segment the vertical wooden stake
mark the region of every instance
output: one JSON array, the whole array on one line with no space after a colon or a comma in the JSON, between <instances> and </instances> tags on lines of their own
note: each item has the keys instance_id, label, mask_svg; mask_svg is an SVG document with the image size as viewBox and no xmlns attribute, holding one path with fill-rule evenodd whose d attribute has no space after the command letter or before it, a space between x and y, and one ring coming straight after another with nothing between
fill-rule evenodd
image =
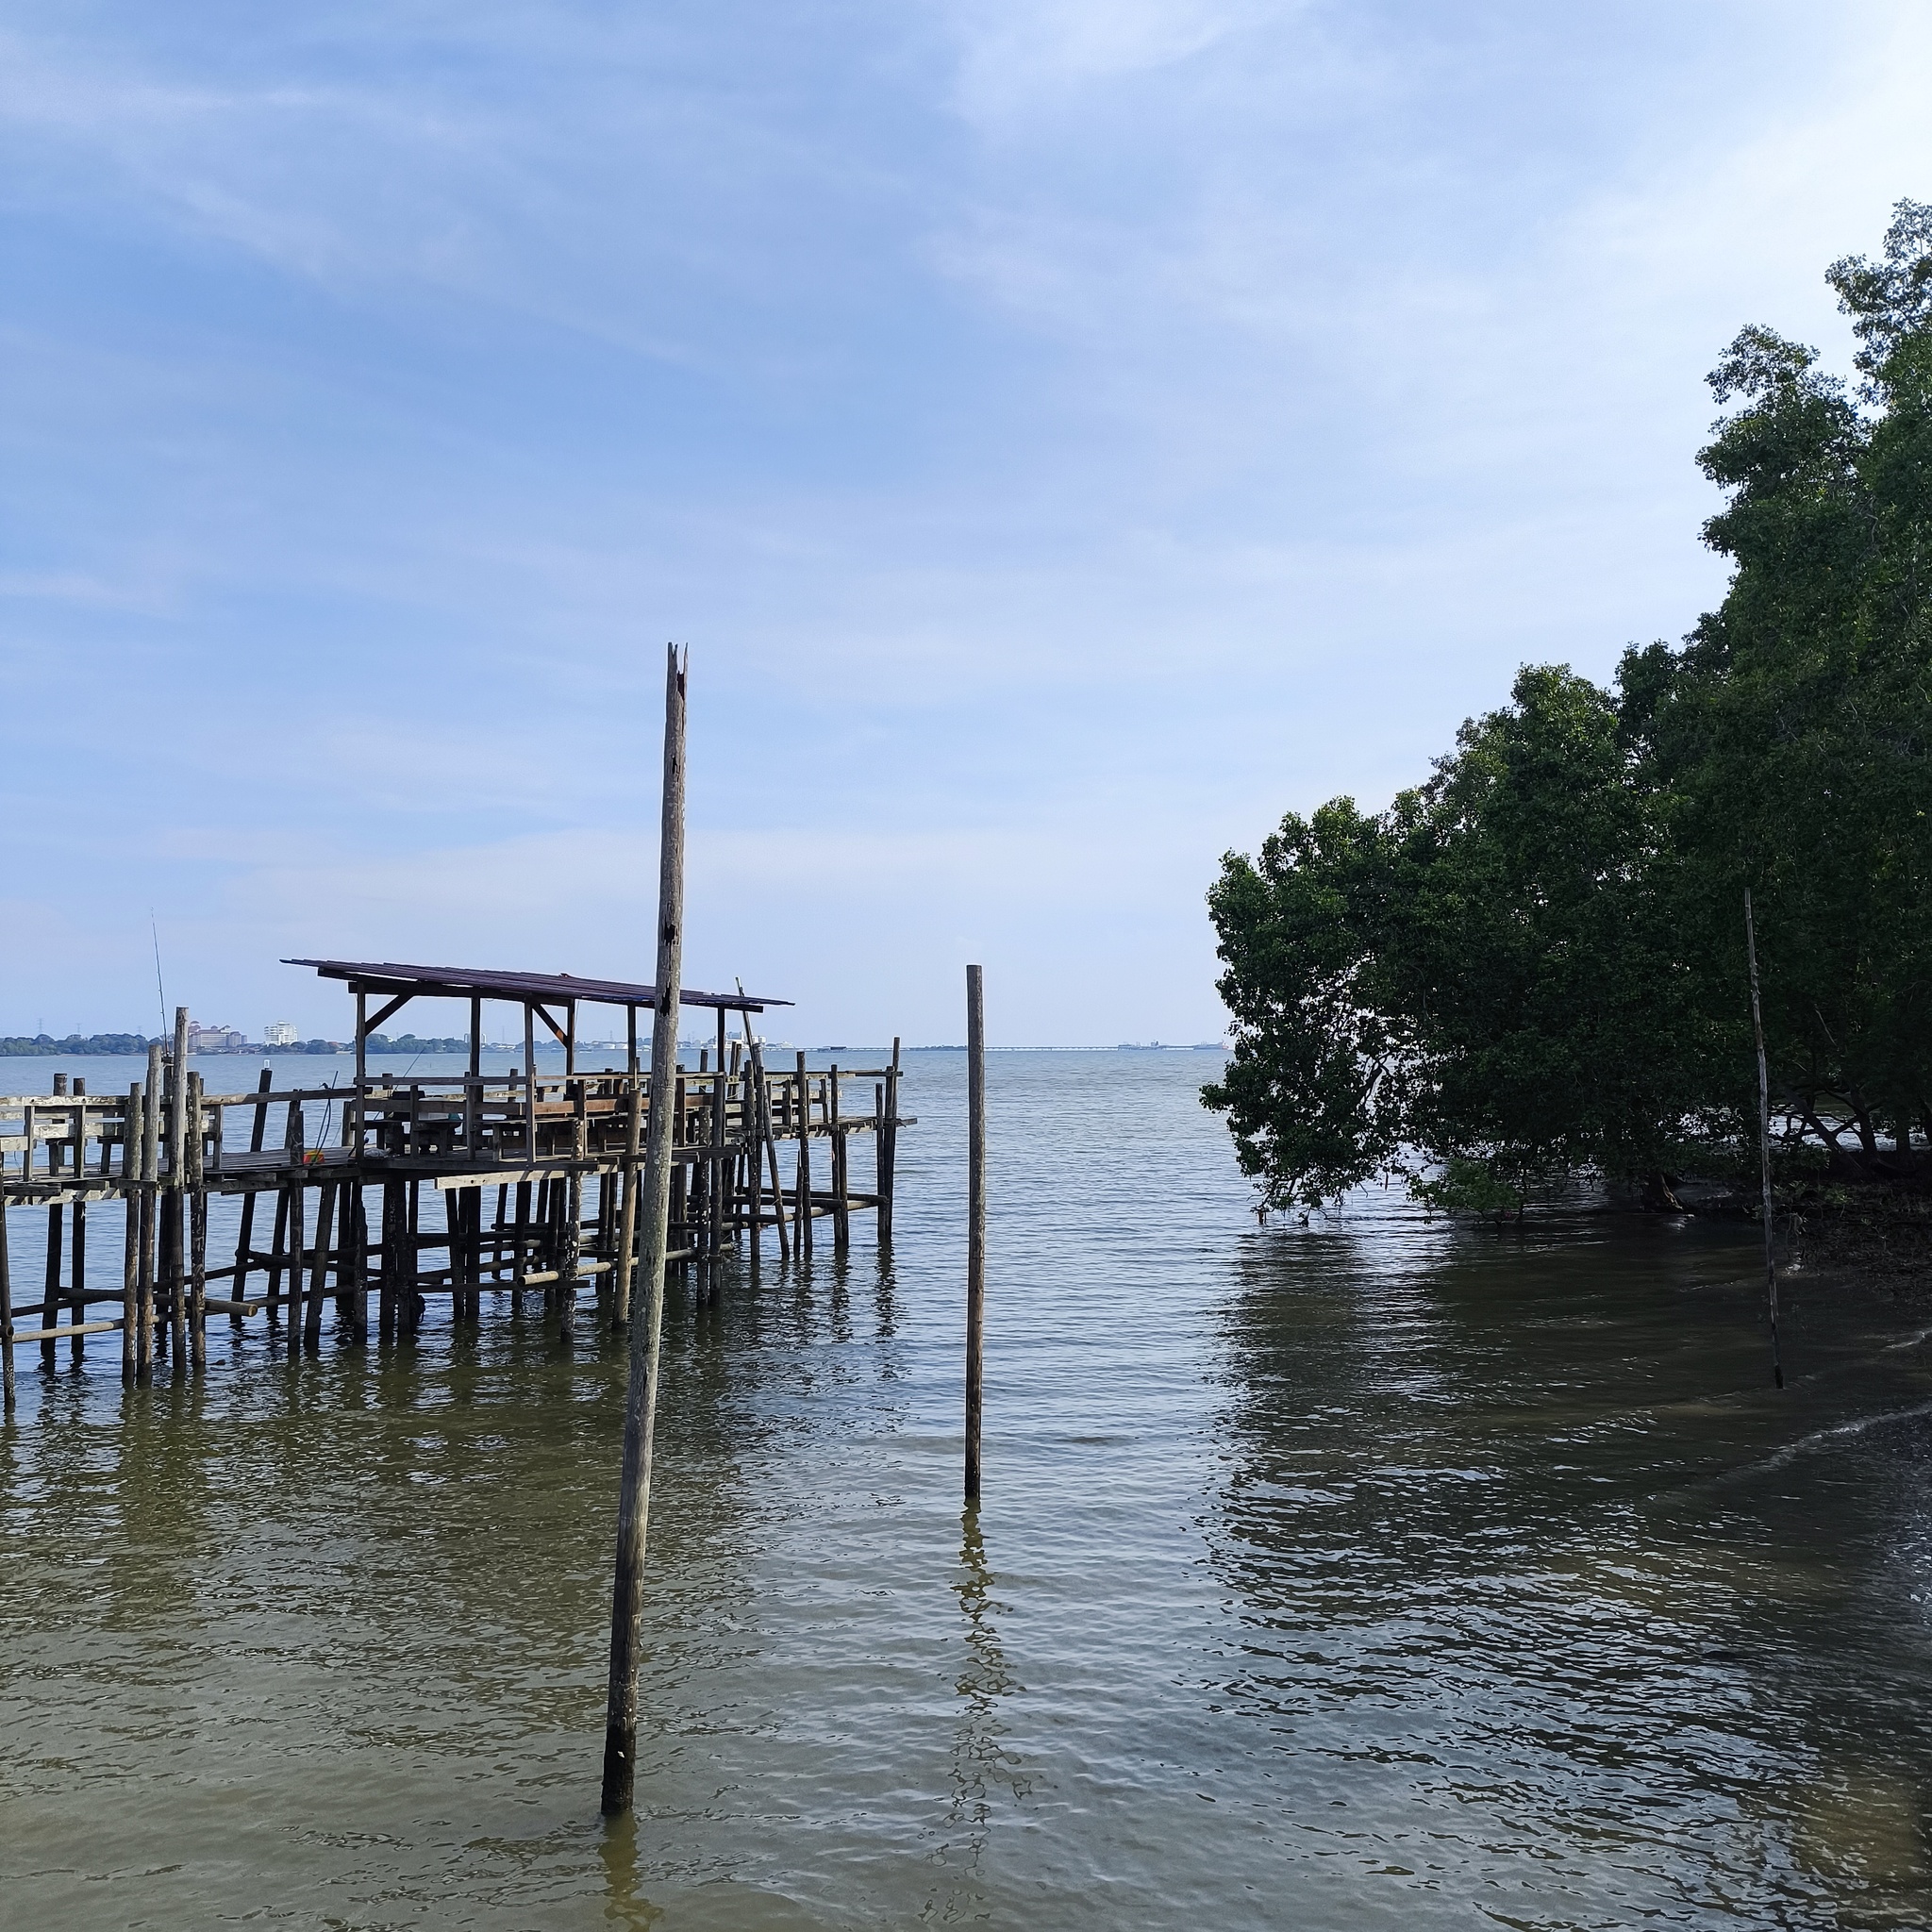
<instances>
[{"instance_id":1,"label":"vertical wooden stake","mask_svg":"<svg viewBox=\"0 0 1932 1932\"><path fill-rule=\"evenodd\" d=\"M1751 1000L1758 1081L1761 1196L1769 1320L1774 1386L1782 1390L1784 1383L1779 1347L1777 1282L1774 1256L1770 1147L1770 1107L1767 1060L1762 1024L1751 891L1744 889L1744 907Z\"/></svg>"},{"instance_id":2,"label":"vertical wooden stake","mask_svg":"<svg viewBox=\"0 0 1932 1932\"><path fill-rule=\"evenodd\" d=\"M11 1300L8 1236L8 1214L5 1191L4 1159L0 1159L0 1382L4 1387L0 1393L6 1414L11 1415L15 1401L14 1327Z\"/></svg>"},{"instance_id":3,"label":"vertical wooden stake","mask_svg":"<svg viewBox=\"0 0 1932 1932\"><path fill-rule=\"evenodd\" d=\"M63 1245L63 1208L58 1205L49 1206L45 1251L44 1288L41 1324L43 1330L51 1329L58 1324L61 1287L60 1278ZM42 1371L51 1374L56 1367L57 1342L48 1338L41 1342L41 1358ZM31 1158L31 1136L27 1158Z\"/></svg>"},{"instance_id":4,"label":"vertical wooden stake","mask_svg":"<svg viewBox=\"0 0 1932 1932\"><path fill-rule=\"evenodd\" d=\"M246 1300L246 1278L253 1265L252 1238L258 1191L252 1188L243 1195L232 1278L231 1299L238 1304ZM258 1154L262 1150L269 1108L269 1102L264 1098L256 1102L248 1151ZM272 1069L265 1065L259 1074L258 1092L266 1096L272 1086ZM244 1320L237 1307L230 1309L230 1326L240 1327Z\"/></svg>"},{"instance_id":5,"label":"vertical wooden stake","mask_svg":"<svg viewBox=\"0 0 1932 1932\"><path fill-rule=\"evenodd\" d=\"M637 1220L639 1175L638 1166L645 1101L636 1072L636 1008L628 1008L630 1024L631 1074L625 1126L625 1139L614 1274L613 1324L620 1329L626 1327L630 1320Z\"/></svg>"},{"instance_id":6,"label":"vertical wooden stake","mask_svg":"<svg viewBox=\"0 0 1932 1932\"><path fill-rule=\"evenodd\" d=\"M192 1365L198 1374L206 1369L206 1287L207 1195L204 1174L204 1116L202 1078L197 1073L187 1075L188 1096L185 1122L183 1185L183 1210L187 1224L187 1279L188 1323Z\"/></svg>"},{"instance_id":7,"label":"vertical wooden stake","mask_svg":"<svg viewBox=\"0 0 1932 1932\"><path fill-rule=\"evenodd\" d=\"M810 1098L805 1054L802 1050L796 1057L797 1124L799 1141L796 1166L794 1224L796 1254L801 1264L812 1256L814 1231L811 1196L810 1135Z\"/></svg>"},{"instance_id":8,"label":"vertical wooden stake","mask_svg":"<svg viewBox=\"0 0 1932 1932\"><path fill-rule=\"evenodd\" d=\"M150 1380L155 1357L158 1166L162 1079L162 1048L157 1041L150 1046L142 1126L138 1276L138 1296L140 1304L140 1332L137 1350L137 1381Z\"/></svg>"},{"instance_id":9,"label":"vertical wooden stake","mask_svg":"<svg viewBox=\"0 0 1932 1932\"><path fill-rule=\"evenodd\" d=\"M969 1181L966 1388L965 1499L974 1505L980 1498L985 1310L986 1192L985 1189L986 1124L982 968L976 964L967 966Z\"/></svg>"},{"instance_id":10,"label":"vertical wooden stake","mask_svg":"<svg viewBox=\"0 0 1932 1932\"><path fill-rule=\"evenodd\" d=\"M637 1739L639 1651L641 1634L641 1588L646 1541L669 1217L672 1096L676 1069L683 908L686 673L673 647L667 668L660 872L650 1097L643 1199L642 1265L646 1301L645 1319L631 1329L612 1608L610 1662L601 1807L608 1816L627 1813L633 1807Z\"/></svg>"},{"instance_id":11,"label":"vertical wooden stake","mask_svg":"<svg viewBox=\"0 0 1932 1932\"><path fill-rule=\"evenodd\" d=\"M142 1088L139 1082L131 1084L123 1126L122 1183L125 1211L122 1356L123 1382L131 1383L138 1374L138 1329L140 1315L140 1279L139 1263L141 1170L139 1121L143 1108Z\"/></svg>"}]
</instances>

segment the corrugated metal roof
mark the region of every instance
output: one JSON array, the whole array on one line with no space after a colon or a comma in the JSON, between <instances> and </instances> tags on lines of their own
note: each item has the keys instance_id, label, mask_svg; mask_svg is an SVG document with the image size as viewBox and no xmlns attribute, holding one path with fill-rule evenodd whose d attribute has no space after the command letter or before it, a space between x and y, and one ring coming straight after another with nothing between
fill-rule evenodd
<instances>
[{"instance_id":1,"label":"corrugated metal roof","mask_svg":"<svg viewBox=\"0 0 1932 1932\"><path fill-rule=\"evenodd\" d=\"M658 994L652 986L557 974L384 962L364 962L291 958L281 962L315 968L322 976L360 983L368 991L547 1003L577 1001L629 1007L654 1005ZM722 994L681 988L680 1005L757 1012L769 1006L792 1005L790 1001L739 993Z\"/></svg>"}]
</instances>

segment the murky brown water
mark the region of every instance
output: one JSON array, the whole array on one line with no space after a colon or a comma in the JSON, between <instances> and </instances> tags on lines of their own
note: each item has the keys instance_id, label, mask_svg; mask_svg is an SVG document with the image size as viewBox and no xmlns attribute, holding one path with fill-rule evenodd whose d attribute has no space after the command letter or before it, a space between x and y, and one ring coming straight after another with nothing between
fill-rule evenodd
<instances>
[{"instance_id":1,"label":"murky brown water","mask_svg":"<svg viewBox=\"0 0 1932 1932\"><path fill-rule=\"evenodd\" d=\"M0 1923L28 1926L885 1927L967 1921L1019 1927L1916 1926L1929 1924L1931 1312L1801 1275L1786 1329L1790 1389L1770 1390L1749 1233L1578 1215L1521 1239L1456 1231L1380 1196L1325 1224L1257 1230L1218 1124L1193 1104L1208 1056L996 1056L991 1072L996 1158L986 1505L975 1526L959 1512L960 1059L915 1058L896 1262L882 1272L863 1233L846 1264L673 1301L649 1593L648 1740L636 1827L609 1832L595 1815L622 1356L589 1331L570 1353L506 1316L388 1355L342 1349L293 1366L213 1324L208 1381L124 1393L114 1351L47 1384L22 1350L22 1407L0 1441Z\"/></svg>"}]
</instances>

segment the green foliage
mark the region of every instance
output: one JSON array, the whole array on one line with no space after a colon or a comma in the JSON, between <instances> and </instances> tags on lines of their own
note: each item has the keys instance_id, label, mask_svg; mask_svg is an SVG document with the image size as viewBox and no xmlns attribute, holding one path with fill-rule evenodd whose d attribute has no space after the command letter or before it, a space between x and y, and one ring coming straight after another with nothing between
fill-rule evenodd
<instances>
[{"instance_id":1,"label":"green foliage","mask_svg":"<svg viewBox=\"0 0 1932 1932\"><path fill-rule=\"evenodd\" d=\"M1533 1181L1580 1170L1650 1175L1738 1139L1757 1111L1742 951L1741 892L1755 893L1774 1088L1793 1131L1871 1169L1881 1134L1926 1118L1932 1084L1932 209L1902 202L1880 263L1847 258L1828 272L1860 342L1858 396L1818 370L1816 352L1757 326L1741 331L1710 380L1720 402L1737 404L1699 459L1728 498L1705 538L1736 566L1725 600L1676 648L1628 651L1611 691L1551 665L1523 671L1507 708L1467 724L1430 779L1372 816L1345 798L1284 824L1255 859L1230 853L1210 896L1235 1036L1229 1066L1203 1098L1228 1114L1241 1164L1275 1206L1324 1199L1378 1172L1406 1174L1424 1199L1473 1208L1504 1206Z\"/></svg>"},{"instance_id":2,"label":"green foliage","mask_svg":"<svg viewBox=\"0 0 1932 1932\"><path fill-rule=\"evenodd\" d=\"M22 1036L0 1037L0 1057L111 1056L145 1056L150 1041L138 1034L108 1033L85 1036L74 1034L58 1040L43 1033L33 1037Z\"/></svg>"}]
</instances>

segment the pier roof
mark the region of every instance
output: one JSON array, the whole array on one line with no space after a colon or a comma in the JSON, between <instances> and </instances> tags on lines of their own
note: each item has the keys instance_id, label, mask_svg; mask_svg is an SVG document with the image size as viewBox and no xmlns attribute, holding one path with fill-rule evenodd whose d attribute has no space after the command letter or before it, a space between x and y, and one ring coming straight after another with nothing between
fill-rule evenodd
<instances>
[{"instance_id":1,"label":"pier roof","mask_svg":"<svg viewBox=\"0 0 1932 1932\"><path fill-rule=\"evenodd\" d=\"M653 986L560 974L383 962L361 962L308 958L285 958L282 963L313 967L321 976L343 980L367 991L431 997L469 997L519 1002L587 1002L633 1008L656 1005L657 993ZM682 988L679 996L681 1005L746 1012L762 1012L768 1006L791 1006L789 1000L740 993L715 993Z\"/></svg>"}]
</instances>

